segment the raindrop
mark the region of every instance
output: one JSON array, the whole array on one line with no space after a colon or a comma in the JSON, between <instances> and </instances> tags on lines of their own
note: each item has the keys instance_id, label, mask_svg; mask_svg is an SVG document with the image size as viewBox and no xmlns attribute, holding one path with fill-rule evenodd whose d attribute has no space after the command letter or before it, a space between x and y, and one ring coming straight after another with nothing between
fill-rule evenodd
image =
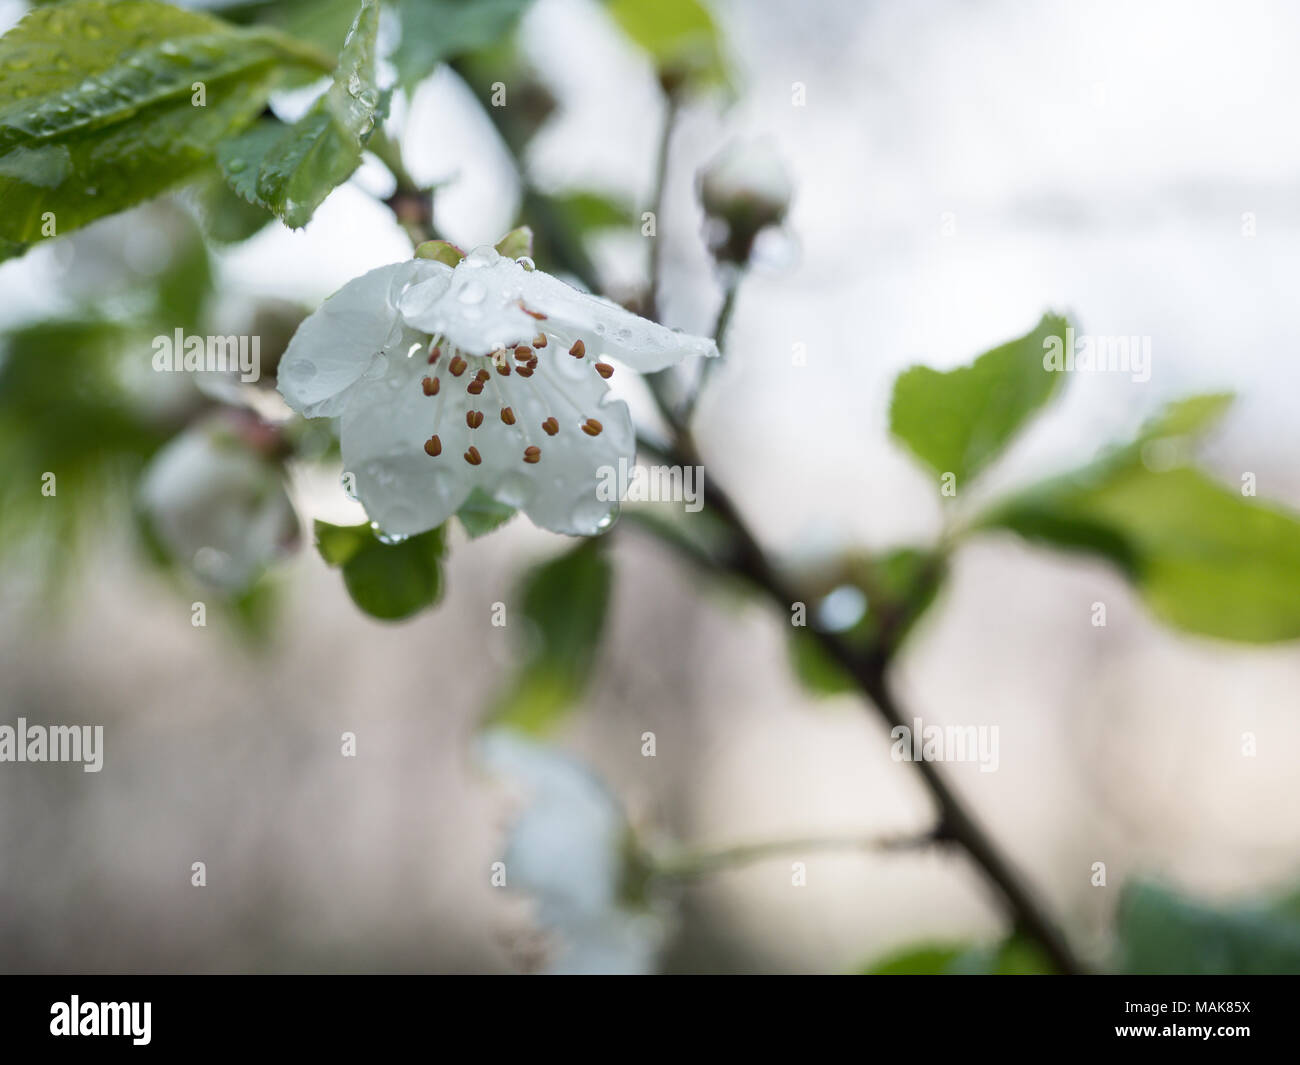
<instances>
[{"instance_id":1,"label":"raindrop","mask_svg":"<svg viewBox=\"0 0 1300 1065\"><path fill-rule=\"evenodd\" d=\"M530 256L520 256L514 261L526 271L530 272L536 269L535 261Z\"/></svg>"},{"instance_id":2,"label":"raindrop","mask_svg":"<svg viewBox=\"0 0 1300 1065\"><path fill-rule=\"evenodd\" d=\"M602 501L588 498L584 498L574 507L571 520L574 527L580 530L590 529L594 531L598 531L609 527L613 519L609 503Z\"/></svg>"},{"instance_id":3,"label":"raindrop","mask_svg":"<svg viewBox=\"0 0 1300 1065\"><path fill-rule=\"evenodd\" d=\"M305 360L291 363L290 370L291 376L300 381L305 381L309 380L315 376L317 372L317 368L314 363Z\"/></svg>"},{"instance_id":4,"label":"raindrop","mask_svg":"<svg viewBox=\"0 0 1300 1065\"><path fill-rule=\"evenodd\" d=\"M845 584L837 587L820 600L816 608L818 625L829 632L840 632L850 629L860 621L867 611L868 601L864 593L856 586Z\"/></svg>"},{"instance_id":5,"label":"raindrop","mask_svg":"<svg viewBox=\"0 0 1300 1065\"><path fill-rule=\"evenodd\" d=\"M354 97L358 97L362 91L362 82L360 76L355 72L349 75L347 86L348 94Z\"/></svg>"},{"instance_id":6,"label":"raindrop","mask_svg":"<svg viewBox=\"0 0 1300 1065\"><path fill-rule=\"evenodd\" d=\"M371 522L371 528L377 538L381 543L391 546L403 543L410 538L408 534L390 534L383 531L378 524Z\"/></svg>"}]
</instances>

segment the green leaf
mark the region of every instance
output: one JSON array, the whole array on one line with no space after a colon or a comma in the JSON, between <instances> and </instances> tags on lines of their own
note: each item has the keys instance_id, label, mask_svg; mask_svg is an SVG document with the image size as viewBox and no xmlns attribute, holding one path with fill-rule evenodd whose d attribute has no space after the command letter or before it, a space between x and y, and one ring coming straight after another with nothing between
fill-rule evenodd
<instances>
[{"instance_id":1,"label":"green leaf","mask_svg":"<svg viewBox=\"0 0 1300 1065\"><path fill-rule=\"evenodd\" d=\"M1206 427L1224 408L1223 396L1201 397L1172 407L1148 425L1133 444L1113 451L1087 468L1031 487L998 505L977 521L976 528L1007 528L1030 540L1097 554L1115 564L1136 587L1151 611L1166 623L1186 631L1231 640L1262 643L1300 638L1300 521L1294 513L1245 497L1179 460L1179 435ZM1154 451L1162 460L1155 469L1148 464Z\"/></svg>"},{"instance_id":2,"label":"green leaf","mask_svg":"<svg viewBox=\"0 0 1300 1065\"><path fill-rule=\"evenodd\" d=\"M1023 936L1011 935L1001 942L988 945L956 944L922 944L907 948L869 965L863 970L866 975L1036 975L1053 974L1055 969L1039 947Z\"/></svg>"},{"instance_id":3,"label":"green leaf","mask_svg":"<svg viewBox=\"0 0 1300 1065\"><path fill-rule=\"evenodd\" d=\"M382 620L402 620L436 603L441 598L443 583L441 561L445 552L443 526L390 545L381 541L367 523L347 528L316 520L315 531L318 550L327 564L342 569L345 586L356 605L367 614Z\"/></svg>"},{"instance_id":4,"label":"green leaf","mask_svg":"<svg viewBox=\"0 0 1300 1065\"><path fill-rule=\"evenodd\" d=\"M1300 919L1286 906L1259 905L1217 909L1182 897L1162 887L1138 881L1127 886L1120 902L1118 921L1121 967L1127 972L1139 974L1229 975L1300 974Z\"/></svg>"},{"instance_id":5,"label":"green leaf","mask_svg":"<svg viewBox=\"0 0 1300 1065\"><path fill-rule=\"evenodd\" d=\"M396 67L402 87L411 90L445 60L490 47L512 31L530 0L399 0L398 5L402 31L400 41L390 58Z\"/></svg>"},{"instance_id":6,"label":"green leaf","mask_svg":"<svg viewBox=\"0 0 1300 1065\"><path fill-rule=\"evenodd\" d=\"M515 508L499 502L479 487L475 487L457 512L457 516L469 536L475 538L491 532L505 524L517 513Z\"/></svg>"},{"instance_id":7,"label":"green leaf","mask_svg":"<svg viewBox=\"0 0 1300 1065\"><path fill-rule=\"evenodd\" d=\"M288 37L311 44L326 56L338 55L356 16L359 0L252 0L252 2L220 7L220 17L226 21L243 25L253 24L274 28ZM288 85L306 84L319 74L286 78Z\"/></svg>"},{"instance_id":8,"label":"green leaf","mask_svg":"<svg viewBox=\"0 0 1300 1065\"><path fill-rule=\"evenodd\" d=\"M965 944L924 944L905 948L869 965L862 971L866 975L936 975L945 974L950 966L970 950L970 946Z\"/></svg>"},{"instance_id":9,"label":"green leaf","mask_svg":"<svg viewBox=\"0 0 1300 1065\"><path fill-rule=\"evenodd\" d=\"M594 230L630 226L636 223L636 214L633 208L601 194L583 191L558 194L550 198L554 208L569 226L584 234Z\"/></svg>"},{"instance_id":10,"label":"green leaf","mask_svg":"<svg viewBox=\"0 0 1300 1065\"><path fill-rule=\"evenodd\" d=\"M197 192L197 206L204 233L212 242L220 244L236 244L248 239L263 229L275 216L259 204L251 203L239 195L229 186L220 173L216 172Z\"/></svg>"},{"instance_id":11,"label":"green leaf","mask_svg":"<svg viewBox=\"0 0 1300 1065\"><path fill-rule=\"evenodd\" d=\"M11 251L54 233L62 234L147 199L180 182L208 161L220 141L244 127L261 109L283 70L318 64L315 52L266 29L239 29L212 17L148 0L71 0L29 12L0 42L0 244ZM202 83L206 106L195 106L195 83Z\"/></svg>"},{"instance_id":12,"label":"green leaf","mask_svg":"<svg viewBox=\"0 0 1300 1065\"><path fill-rule=\"evenodd\" d=\"M636 214L633 207L595 192L573 192L552 198L557 205L582 231L633 225L636 221Z\"/></svg>"},{"instance_id":13,"label":"green leaf","mask_svg":"<svg viewBox=\"0 0 1300 1065\"><path fill-rule=\"evenodd\" d=\"M653 5L640 0L613 0L606 6L609 13L631 40L647 52L661 74L674 78L684 78L696 84L722 84L728 81L727 65L722 54L718 29L707 7L698 0L657 0Z\"/></svg>"},{"instance_id":14,"label":"green leaf","mask_svg":"<svg viewBox=\"0 0 1300 1065\"><path fill-rule=\"evenodd\" d=\"M570 550L533 568L526 576L519 598L523 621L532 639L525 659L512 682L490 714L490 722L537 734L551 729L582 697L599 644L611 590L612 574L599 539L584 540Z\"/></svg>"},{"instance_id":15,"label":"green leaf","mask_svg":"<svg viewBox=\"0 0 1300 1065\"><path fill-rule=\"evenodd\" d=\"M1170 438L1193 437L1208 431L1225 415L1234 398L1233 393L1221 392L1193 396L1171 403L1142 429L1137 440L1140 444Z\"/></svg>"},{"instance_id":16,"label":"green leaf","mask_svg":"<svg viewBox=\"0 0 1300 1065\"><path fill-rule=\"evenodd\" d=\"M332 86L320 96L303 117L290 126L275 120L263 120L240 136L221 145L217 157L231 188L247 200L271 211L292 229L304 226L332 190L347 179L360 163L361 154L387 101L375 84L375 53L380 11L375 0L364 0L339 58Z\"/></svg>"},{"instance_id":17,"label":"green leaf","mask_svg":"<svg viewBox=\"0 0 1300 1065\"><path fill-rule=\"evenodd\" d=\"M1067 322L1061 317L1046 315L1032 332L979 356L971 365L944 372L917 365L903 372L895 382L890 412L891 432L937 474L954 473L959 489L998 456L1029 418L1055 394L1063 375L1044 368L1045 342L1056 336L1063 344Z\"/></svg>"}]
</instances>

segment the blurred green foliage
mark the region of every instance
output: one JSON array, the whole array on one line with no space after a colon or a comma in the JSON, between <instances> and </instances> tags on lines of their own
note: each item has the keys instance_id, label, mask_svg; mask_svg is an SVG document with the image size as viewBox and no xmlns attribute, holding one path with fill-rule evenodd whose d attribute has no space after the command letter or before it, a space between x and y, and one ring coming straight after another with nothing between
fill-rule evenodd
<instances>
[{"instance_id":1,"label":"blurred green foliage","mask_svg":"<svg viewBox=\"0 0 1300 1065\"><path fill-rule=\"evenodd\" d=\"M1207 428L1226 407L1230 397L1216 393L1179 402L1152 420L1133 443L1113 450L1088 467L1029 488L995 507L976 524L983 528L1006 527L1030 539L1063 548L1091 552L1113 562L1136 587L1154 614L1170 625L1190 632L1245 642L1272 642L1300 638L1300 519L1278 507L1242 496L1187 463L1191 437Z\"/></svg>"},{"instance_id":2,"label":"blurred green foliage","mask_svg":"<svg viewBox=\"0 0 1300 1065\"><path fill-rule=\"evenodd\" d=\"M996 944L923 944L907 948L870 964L862 972L866 975L1051 975L1056 972L1049 960L1033 942L1020 935L1013 935Z\"/></svg>"},{"instance_id":3,"label":"blurred green foliage","mask_svg":"<svg viewBox=\"0 0 1300 1065\"><path fill-rule=\"evenodd\" d=\"M489 713L487 722L531 733L545 733L577 706L589 680L602 633L612 587L612 571L600 538L585 540L561 554L536 565L525 576L515 601L520 603L522 618L510 623L524 627L526 637L520 660L508 685Z\"/></svg>"},{"instance_id":4,"label":"blurred green foliage","mask_svg":"<svg viewBox=\"0 0 1300 1065\"><path fill-rule=\"evenodd\" d=\"M1139 881L1126 885L1118 913L1119 963L1123 971L1139 974L1232 975L1300 974L1300 911L1294 900L1219 908L1193 901L1156 884Z\"/></svg>"}]
</instances>

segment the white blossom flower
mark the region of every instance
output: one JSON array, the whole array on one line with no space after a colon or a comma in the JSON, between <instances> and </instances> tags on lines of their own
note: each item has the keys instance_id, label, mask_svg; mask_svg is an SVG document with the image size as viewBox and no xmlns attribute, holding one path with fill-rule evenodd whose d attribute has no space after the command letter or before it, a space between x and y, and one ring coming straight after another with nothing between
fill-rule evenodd
<instances>
[{"instance_id":1,"label":"white blossom flower","mask_svg":"<svg viewBox=\"0 0 1300 1065\"><path fill-rule=\"evenodd\" d=\"M520 889L534 901L537 922L550 944L543 971L549 974L653 974L671 926L665 910L625 899L624 884L627 871L629 827L621 807L599 779L577 762L558 751L499 728L484 735L480 752L488 768L520 789L522 805L509 830L504 856L507 886Z\"/></svg>"},{"instance_id":2,"label":"white blossom flower","mask_svg":"<svg viewBox=\"0 0 1300 1065\"><path fill-rule=\"evenodd\" d=\"M537 525L558 532L589 536L609 525L618 501L598 498L599 470L632 457L636 441L627 405L610 397L606 380L613 372L606 355L639 372L656 371L690 356L715 356L713 341L672 331L568 285L485 245L453 266L430 259L417 259L372 270L344 286L301 325L280 362L278 387L290 406L304 415L338 417L345 470L353 475L357 495L372 520L388 536L410 535L434 528L453 514L477 485L501 502L522 509Z\"/></svg>"},{"instance_id":3,"label":"white blossom flower","mask_svg":"<svg viewBox=\"0 0 1300 1065\"><path fill-rule=\"evenodd\" d=\"M169 442L152 460L141 482L141 502L160 541L178 561L207 583L235 592L248 586L266 566L286 553L297 541L299 530L297 518L275 465L225 421L217 417L191 427Z\"/></svg>"}]
</instances>

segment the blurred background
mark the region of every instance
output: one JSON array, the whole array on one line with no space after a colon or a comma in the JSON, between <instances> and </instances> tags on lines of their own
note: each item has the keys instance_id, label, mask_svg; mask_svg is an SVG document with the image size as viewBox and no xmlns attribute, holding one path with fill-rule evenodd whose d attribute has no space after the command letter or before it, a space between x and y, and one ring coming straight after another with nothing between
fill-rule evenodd
<instances>
[{"instance_id":1,"label":"blurred background","mask_svg":"<svg viewBox=\"0 0 1300 1065\"><path fill-rule=\"evenodd\" d=\"M944 369L1031 328L1045 309L1068 311L1087 332L1152 337L1151 380L1081 373L977 489L983 496L1084 461L1174 397L1228 387L1239 397L1204 458L1229 484L1254 471L1260 494L1300 508L1300 427L1291 292L1300 264L1300 141L1288 136L1300 13L1287 3L714 2L736 90L729 105L707 94L685 105L672 139L660 235L665 272L659 312L667 325L709 333L721 298L695 190L697 172L727 141L765 137L789 172L795 193L784 227L764 235L736 303L727 361L702 401L698 435L706 470L728 485L766 547L792 564L814 567L850 545L877 550L934 539L941 527L932 484L887 434L892 378L915 361ZM482 540L453 536L442 605L396 626L365 618L309 543L276 571L274 615L254 632L224 614L192 627L194 587L151 568L132 534L132 500L107 492L78 538L33 545L6 528L0 625L0 721L104 724L105 766L0 765L0 968L21 971L513 971L533 965L537 904L489 883L521 801L479 758L478 729L517 652L513 632L490 624L491 603L509 600L522 564L563 546L521 518ZM959 550L950 581L896 668L903 704L927 722L998 725L1000 769L950 764L946 775L1094 959L1107 957L1119 887L1142 874L1211 902L1286 893L1297 883L1300 653L1291 645L1255 649L1178 635L1158 625L1112 568L989 535ZM927 825L929 802L872 711L852 696L813 699L790 674L786 620L759 603L711 588L635 527L612 536L615 587L603 645L587 695L553 740L604 780L644 839L701 848L780 838L906 832ZM668 971L849 972L916 941L989 941L1007 929L982 880L961 854L808 854L807 887L792 888L789 858L775 858L679 884L665 895L658 968ZM596 189L638 215L650 205L663 102L652 67L593 0L535 0L518 26L520 47L556 104L522 159L541 189ZM296 233L276 224L213 253L215 332L236 333L271 301L288 325L352 276L410 255L409 240L380 201L392 182L372 159ZM462 247L495 240L520 219L521 184L511 157L467 84L445 66L391 111L411 174L437 186L435 225ZM193 223L185 197L142 207L0 266L0 329L68 313L126 282L173 274ZM592 254L616 294L644 278L648 243L635 228L595 235ZM362 521L327 467L300 467L291 491L301 517ZM654 417L639 383L613 379L640 417ZM0 27L16 22L26 5L0 2ZM72 487L32 506L76 506ZM357 758L340 757L342 732L357 734ZM190 886L192 862L206 862L207 887ZM1242 733L1257 735L1257 756L1241 756ZM1107 887L1090 883L1096 861L1107 863ZM641 756L645 731L657 735L656 757Z\"/></svg>"}]
</instances>

